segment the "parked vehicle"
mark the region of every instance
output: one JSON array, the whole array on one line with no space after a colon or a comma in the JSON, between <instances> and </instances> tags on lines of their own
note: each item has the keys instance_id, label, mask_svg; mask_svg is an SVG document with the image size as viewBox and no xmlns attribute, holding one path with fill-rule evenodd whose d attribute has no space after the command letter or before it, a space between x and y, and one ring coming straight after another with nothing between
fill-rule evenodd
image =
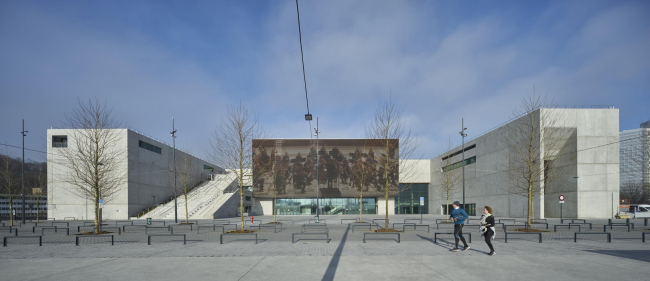
<instances>
[{"instance_id":1,"label":"parked vehicle","mask_svg":"<svg viewBox=\"0 0 650 281\"><path fill-rule=\"evenodd\" d=\"M627 214L632 218L650 218L650 205L646 204L631 204L627 205L620 205L620 214Z\"/></svg>"}]
</instances>

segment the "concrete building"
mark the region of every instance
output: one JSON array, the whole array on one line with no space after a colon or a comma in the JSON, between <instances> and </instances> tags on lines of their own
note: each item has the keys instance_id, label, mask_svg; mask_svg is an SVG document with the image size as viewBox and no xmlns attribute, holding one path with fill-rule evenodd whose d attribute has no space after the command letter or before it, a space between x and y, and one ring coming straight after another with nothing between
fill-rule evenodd
<instances>
[{"instance_id":1,"label":"concrete building","mask_svg":"<svg viewBox=\"0 0 650 281\"><path fill-rule=\"evenodd\" d=\"M556 133L559 145L550 151L543 150L546 140L542 141L541 152L535 164L548 163L563 168L551 179L545 179L543 173L536 180L542 181L542 189L536 194L534 201L534 218L560 217L560 207L558 196L562 193L566 198L563 210L563 217L596 218L609 218L615 213L619 197L619 109L608 108L600 109L552 109L542 108L533 113L538 126L542 117L547 116L554 116L553 128L546 131ZM465 158L463 162L460 145L450 151L451 165L445 165L448 152L431 159L431 179L429 199L431 206L430 213L443 214L445 199L439 192L442 178L443 170L461 170L465 165L465 177L466 209L473 215L480 215L482 207L487 205L493 207L495 216L510 217L527 217L527 197L517 194L513 188L515 180L508 172L513 166L512 158L515 152L506 142L505 136L525 121L523 116L498 128L465 142ZM457 181L450 201L462 201L461 181ZM556 162L563 156L563 162Z\"/></svg>"},{"instance_id":2,"label":"concrete building","mask_svg":"<svg viewBox=\"0 0 650 281\"><path fill-rule=\"evenodd\" d=\"M631 183L650 182L650 121L640 124L640 128L631 130L625 130L620 132L620 181L621 185Z\"/></svg>"},{"instance_id":3,"label":"concrete building","mask_svg":"<svg viewBox=\"0 0 650 281\"><path fill-rule=\"evenodd\" d=\"M173 148L169 145L131 129L110 129L115 132L116 139L111 144L110 151L124 156L116 163L117 173L126 175L125 179L116 193L108 198L104 198L103 211L103 219L128 219L147 209L169 200L174 197L174 173ZM75 149L78 142L74 139L77 134L76 130L66 129L48 129L47 134L48 190L48 218L63 219L67 217L73 217L77 219L94 219L94 205L91 198L80 196L76 188L65 180L69 175L70 171L66 165L66 159L63 155L64 150ZM223 169L209 162L182 151L176 148L176 159L182 159L186 156L192 162L191 169L195 177L192 181L192 185L209 179L210 175L224 173Z\"/></svg>"}]
</instances>

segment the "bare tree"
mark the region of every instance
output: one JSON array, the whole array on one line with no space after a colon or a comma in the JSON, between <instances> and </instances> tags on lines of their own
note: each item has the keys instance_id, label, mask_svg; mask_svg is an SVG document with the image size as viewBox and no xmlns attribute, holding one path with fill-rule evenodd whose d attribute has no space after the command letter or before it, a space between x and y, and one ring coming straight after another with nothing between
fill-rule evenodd
<instances>
[{"instance_id":1,"label":"bare tree","mask_svg":"<svg viewBox=\"0 0 650 281\"><path fill-rule=\"evenodd\" d=\"M527 198L527 223L530 224L534 218L534 198L538 197L559 176L563 174L563 170L568 167L567 163L576 156L575 152L567 153L560 153L570 135L567 131L559 127L558 123L560 116L553 103L544 96L533 96L529 98L524 98L520 108L513 113L518 118L506 127L503 136L503 141L509 151L506 163L502 163L506 168L510 181L510 193L522 195Z\"/></svg>"},{"instance_id":2,"label":"bare tree","mask_svg":"<svg viewBox=\"0 0 650 281\"><path fill-rule=\"evenodd\" d=\"M42 197L43 193L46 193L47 183L46 172L43 163L36 162L32 162L32 165L35 169L35 171L32 171L33 173L28 182L28 186L30 187L32 195L36 195L36 203L37 215L36 213L37 218L37 222L39 222L40 216L40 200Z\"/></svg>"},{"instance_id":3,"label":"bare tree","mask_svg":"<svg viewBox=\"0 0 650 281\"><path fill-rule=\"evenodd\" d=\"M189 223L188 200L188 194L197 184L199 182L200 176L197 170L196 164L191 155L187 152L179 154L181 155L176 160L176 177L179 183L176 187L176 192L182 194L184 198L185 204L184 202L186 222L184 223Z\"/></svg>"},{"instance_id":4,"label":"bare tree","mask_svg":"<svg viewBox=\"0 0 650 281\"><path fill-rule=\"evenodd\" d=\"M377 186L383 192L385 203L385 226L383 231L396 231L388 229L388 202L390 197L398 195L400 191L410 188L410 184L400 187L400 178L407 178L413 175L414 162L408 163L407 159L411 158L414 152L419 145L416 138L411 135L411 131L406 125L405 121L402 116L403 112L401 108L395 105L390 97L388 101L381 103L376 110L373 121L366 128L366 137L372 140L371 146L379 159L379 168L377 182Z\"/></svg>"},{"instance_id":5,"label":"bare tree","mask_svg":"<svg viewBox=\"0 0 650 281\"><path fill-rule=\"evenodd\" d=\"M252 179L249 178L253 168L253 159L252 155L254 150L252 140L258 138L262 135L262 131L258 123L257 118L252 110L245 108L241 103L237 106L229 106L227 110L226 116L222 116L220 125L214 133L211 142L215 162L226 169L231 169L236 175L238 182L238 189L240 197L241 232L249 232L244 229L244 206L243 202L246 183Z\"/></svg>"},{"instance_id":6,"label":"bare tree","mask_svg":"<svg viewBox=\"0 0 650 281\"><path fill-rule=\"evenodd\" d=\"M70 192L80 197L93 199L95 215L95 234L99 233L101 221L100 210L100 198L105 203L110 201L114 195L124 187L126 182L127 170L125 169L127 158L127 148L114 145L123 139L118 128L122 125L115 121L111 110L107 108L105 104L96 99L86 103L79 101L78 107L73 110L72 114L66 116L66 120L68 139L68 147L55 150L55 162L65 167L66 172L62 173L61 180L72 186Z\"/></svg>"},{"instance_id":7,"label":"bare tree","mask_svg":"<svg viewBox=\"0 0 650 281\"><path fill-rule=\"evenodd\" d=\"M650 199L650 184L645 183L642 181L635 182L627 182L622 185L620 189L620 198L629 200L630 204L647 204Z\"/></svg>"},{"instance_id":8,"label":"bare tree","mask_svg":"<svg viewBox=\"0 0 650 281\"><path fill-rule=\"evenodd\" d=\"M449 217L449 200L451 196L455 191L460 189L461 185L456 185L462 177L461 171L457 168L461 167L462 163L456 167L457 163L452 162L452 157L454 156L452 150L455 146L453 144L450 139L448 144L448 148L446 154L443 158L443 165L440 171L436 172L438 179L438 190L441 196L444 196L446 199L446 208L447 220Z\"/></svg>"},{"instance_id":9,"label":"bare tree","mask_svg":"<svg viewBox=\"0 0 650 281\"><path fill-rule=\"evenodd\" d=\"M10 226L14 226L13 205L13 201L14 197L18 191L17 189L18 187L17 185L19 181L18 173L15 167L12 163L13 159L9 155L8 148L5 144L5 151L0 157L0 182L2 188L1 192L5 194L9 197L9 206Z\"/></svg>"}]
</instances>

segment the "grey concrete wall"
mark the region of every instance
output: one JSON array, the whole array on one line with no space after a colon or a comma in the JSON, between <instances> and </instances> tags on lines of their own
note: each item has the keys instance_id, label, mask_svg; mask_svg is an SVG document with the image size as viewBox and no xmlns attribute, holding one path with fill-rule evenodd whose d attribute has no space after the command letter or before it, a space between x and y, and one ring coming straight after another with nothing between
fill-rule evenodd
<instances>
[{"instance_id":1,"label":"grey concrete wall","mask_svg":"<svg viewBox=\"0 0 650 281\"><path fill-rule=\"evenodd\" d=\"M607 218L611 216L612 209L618 199L618 171L619 167L618 152L618 109L542 109L534 114L538 116L547 114L543 110L552 110L552 114L557 116L558 120L554 127L564 132L561 146L554 151L548 151L546 160L562 163L560 171L534 199L534 214L536 218L559 217L559 204L558 195L562 194L567 197L563 212L565 217L598 218ZM510 152L504 142L503 134L521 120L515 120L466 143L466 148L476 143L476 148L465 152L465 158L476 156L476 163L465 166L465 197L468 204L475 203L478 215L482 207L486 205L493 207L495 216L525 217L527 207L526 196L519 195L513 187L513 181L506 171L509 169L508 156ZM441 169L445 164L442 160L444 154L431 159L430 208L432 213L441 213L445 199L440 195ZM449 201L462 201L462 182L459 182ZM555 159L556 155L576 155L571 159ZM461 155L452 157L452 163L460 161ZM460 145L451 151L461 151Z\"/></svg>"},{"instance_id":2,"label":"grey concrete wall","mask_svg":"<svg viewBox=\"0 0 650 281\"><path fill-rule=\"evenodd\" d=\"M119 140L114 143L114 149L122 151L127 157L124 163L120 164L120 168L127 176L123 187L111 198L104 198L103 219L126 219L153 205L157 202L162 202L172 197L174 193L173 185L173 149L168 145L128 129L115 129L120 135ZM75 144L73 139L68 137L68 148L52 147L52 135L65 135L72 136L75 132L65 129L51 129L47 131L48 141L48 201L51 206L47 216L59 219L66 217L86 218L93 218L94 214L92 198L87 199L79 196L74 192L75 188L62 181L62 176L69 172L64 165L56 164L62 160L58 151L62 149L72 149ZM214 168L214 173L219 173L224 170L215 165L190 155L197 177L194 184L207 177L209 172L203 169L204 164ZM161 148L161 154L156 153L139 147L140 140ZM175 158L179 159L186 153L177 149Z\"/></svg>"}]
</instances>

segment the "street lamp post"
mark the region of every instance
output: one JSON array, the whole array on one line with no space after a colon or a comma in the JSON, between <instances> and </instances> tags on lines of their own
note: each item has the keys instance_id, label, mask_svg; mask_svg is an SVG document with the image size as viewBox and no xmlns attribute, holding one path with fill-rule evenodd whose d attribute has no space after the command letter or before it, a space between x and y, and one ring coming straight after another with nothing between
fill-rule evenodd
<instances>
[{"instance_id":1,"label":"street lamp post","mask_svg":"<svg viewBox=\"0 0 650 281\"><path fill-rule=\"evenodd\" d=\"M317 211L316 222L319 222L320 207L319 200L319 166L318 168L319 162L319 143L318 145L319 139L319 134L322 132L318 130L319 126L318 117L317 118L317 126L313 129L315 130L315 134L313 134L317 137L316 150L316 170L317 190Z\"/></svg>"},{"instance_id":2,"label":"street lamp post","mask_svg":"<svg viewBox=\"0 0 650 281\"><path fill-rule=\"evenodd\" d=\"M22 136L22 160L21 173L22 193L22 223L25 224L25 212L26 206L25 201L25 197L24 176L24 163L25 157L24 152L25 150L24 145L24 141L26 134L29 131L25 131L24 126L24 118L22 121L22 125L23 131L21 132Z\"/></svg>"},{"instance_id":3,"label":"street lamp post","mask_svg":"<svg viewBox=\"0 0 650 281\"><path fill-rule=\"evenodd\" d=\"M464 139L467 135L464 131L468 129L464 127L464 120L463 118L461 119L462 125L462 131L461 129L460 134L462 137L462 187L462 201L463 209L465 209L466 208L465 203L465 171L464 173L465 167L465 162L464 151L465 153L464 144Z\"/></svg>"},{"instance_id":4,"label":"street lamp post","mask_svg":"<svg viewBox=\"0 0 650 281\"><path fill-rule=\"evenodd\" d=\"M176 176L177 172L176 172L175 151L175 134L178 130L175 130L174 118L172 118L172 129L171 136L173 140L173 153L174 173L174 196L175 194L174 201L174 211L175 223L178 223L177 200L176 191L177 191L177 187Z\"/></svg>"}]
</instances>

